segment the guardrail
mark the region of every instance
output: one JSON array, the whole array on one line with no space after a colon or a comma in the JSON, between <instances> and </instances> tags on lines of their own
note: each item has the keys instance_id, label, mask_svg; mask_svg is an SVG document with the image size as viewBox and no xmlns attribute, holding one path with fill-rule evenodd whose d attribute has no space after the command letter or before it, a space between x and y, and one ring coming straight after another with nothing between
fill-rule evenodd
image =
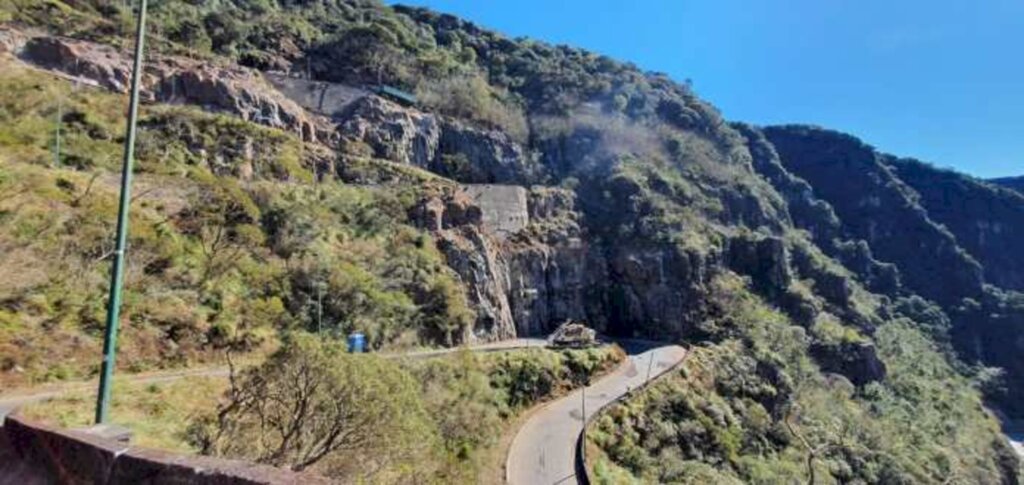
<instances>
[{"instance_id":1,"label":"guardrail","mask_svg":"<svg viewBox=\"0 0 1024 485\"><path fill-rule=\"evenodd\" d=\"M584 430L610 406L615 405L641 391L684 364L691 353L688 347L684 356L676 363L661 371L656 375L639 386L616 399L610 401L599 408L588 418L584 417L585 421L583 428ZM574 465L577 482L583 485L590 485L592 481L584 450L586 445L585 432L581 431L577 439L575 458L575 465Z\"/></svg>"}]
</instances>

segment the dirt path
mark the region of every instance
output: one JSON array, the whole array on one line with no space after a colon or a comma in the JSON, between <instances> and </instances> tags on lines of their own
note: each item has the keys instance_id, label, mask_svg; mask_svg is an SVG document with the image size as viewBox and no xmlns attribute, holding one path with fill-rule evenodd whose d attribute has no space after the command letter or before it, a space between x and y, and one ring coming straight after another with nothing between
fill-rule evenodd
<instances>
[{"instance_id":1,"label":"dirt path","mask_svg":"<svg viewBox=\"0 0 1024 485\"><path fill-rule=\"evenodd\" d=\"M68 393L97 388L98 379L91 380L19 390L0 397L0 427L4 417L15 408L56 398ZM155 384L169 382L189 377L220 377L229 375L229 368L225 366L203 368L151 374L121 375L115 378L122 382L129 382L135 384ZM547 340L536 338L517 339L474 345L467 347L474 352L491 352L545 346ZM458 351L462 348L435 349L381 354L388 358L430 358L450 354Z\"/></svg>"},{"instance_id":2,"label":"dirt path","mask_svg":"<svg viewBox=\"0 0 1024 485\"><path fill-rule=\"evenodd\" d=\"M629 358L616 370L584 390L574 392L547 405L532 415L514 438L507 460L506 474L508 482L513 485L541 485L578 483L575 472L577 444L584 420L597 412L602 407L674 367L683 360L687 352L681 346L628 342L623 344ZM582 409L585 393L585 413Z\"/></svg>"}]
</instances>

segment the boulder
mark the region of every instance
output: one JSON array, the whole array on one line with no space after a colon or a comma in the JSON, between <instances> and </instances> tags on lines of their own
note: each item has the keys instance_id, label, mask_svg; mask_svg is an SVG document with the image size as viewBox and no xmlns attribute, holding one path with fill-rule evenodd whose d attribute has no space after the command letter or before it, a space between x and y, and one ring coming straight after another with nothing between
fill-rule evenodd
<instances>
[{"instance_id":1,"label":"boulder","mask_svg":"<svg viewBox=\"0 0 1024 485\"><path fill-rule=\"evenodd\" d=\"M596 331L579 322L567 321L555 330L549 338L550 345L556 347L585 348L597 345Z\"/></svg>"}]
</instances>

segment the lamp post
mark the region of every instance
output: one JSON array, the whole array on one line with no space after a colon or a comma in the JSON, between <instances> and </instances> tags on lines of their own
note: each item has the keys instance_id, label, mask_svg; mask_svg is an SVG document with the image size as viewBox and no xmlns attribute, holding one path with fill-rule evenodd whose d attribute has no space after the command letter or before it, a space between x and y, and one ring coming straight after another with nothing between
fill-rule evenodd
<instances>
[{"instance_id":1,"label":"lamp post","mask_svg":"<svg viewBox=\"0 0 1024 485\"><path fill-rule=\"evenodd\" d=\"M131 199L130 195L136 130L142 61L144 43L147 0L139 0L139 6L130 99L123 162L114 260L111 272L111 280L103 352L103 357L97 401L95 420L96 424L106 423L109 418L112 379L114 370L124 268L125 264L128 226L129 220L128 216Z\"/></svg>"}]
</instances>

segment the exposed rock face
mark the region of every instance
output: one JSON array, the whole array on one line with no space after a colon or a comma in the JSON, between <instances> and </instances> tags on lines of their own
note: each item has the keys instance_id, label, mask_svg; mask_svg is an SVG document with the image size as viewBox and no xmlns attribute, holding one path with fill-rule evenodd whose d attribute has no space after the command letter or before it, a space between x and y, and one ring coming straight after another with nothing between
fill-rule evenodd
<instances>
[{"instance_id":1,"label":"exposed rock face","mask_svg":"<svg viewBox=\"0 0 1024 485\"><path fill-rule=\"evenodd\" d=\"M468 340L499 340L513 338L517 335L516 323L512 315L509 299L511 283L507 262L495 240L474 225L466 225L457 228L440 231L436 233L438 247L445 256L448 265L461 277L467 288L469 300L477 311L476 324L473 329L473 335L463 337Z\"/></svg>"},{"instance_id":2,"label":"exposed rock face","mask_svg":"<svg viewBox=\"0 0 1024 485\"><path fill-rule=\"evenodd\" d=\"M879 261L874 258L870 247L865 240L845 240L841 222L831 204L817 197L811 185L785 169L774 146L768 141L760 130L741 123L733 123L734 127L745 137L752 157L752 167L774 187L785 199L793 224L797 227L808 231L815 241L827 254L840 260L845 266L859 275L870 290L888 294L897 291L900 286L899 272L894 264Z\"/></svg>"},{"instance_id":3,"label":"exposed rock face","mask_svg":"<svg viewBox=\"0 0 1024 485\"><path fill-rule=\"evenodd\" d=\"M128 92L131 75L131 62L129 57L111 46L54 37L36 37L27 41L22 55L24 59L43 67L92 80L109 89L120 92Z\"/></svg>"},{"instance_id":4,"label":"exposed rock face","mask_svg":"<svg viewBox=\"0 0 1024 485\"><path fill-rule=\"evenodd\" d=\"M730 240L727 257L729 265L733 270L739 273L749 275L762 287L762 291L776 298L780 293L790 286L793 277L790 271L789 257L785 242L775 237L765 237L760 239L736 238Z\"/></svg>"},{"instance_id":5,"label":"exposed rock face","mask_svg":"<svg viewBox=\"0 0 1024 485\"><path fill-rule=\"evenodd\" d=\"M440 156L462 156L471 163L469 167L452 166L443 159L436 161L433 168L437 172L450 176L464 182L477 183L514 183L527 184L536 182L540 177L541 170L531 154L522 146L514 141L504 132L478 129L460 121L446 120L442 124L440 146Z\"/></svg>"},{"instance_id":6,"label":"exposed rock face","mask_svg":"<svg viewBox=\"0 0 1024 485\"><path fill-rule=\"evenodd\" d=\"M359 141L368 145L372 150L375 157L430 170L437 158L441 134L440 122L436 116L405 108L375 96L371 96L355 101L343 115L344 120L337 129L347 139Z\"/></svg>"},{"instance_id":7,"label":"exposed rock face","mask_svg":"<svg viewBox=\"0 0 1024 485\"><path fill-rule=\"evenodd\" d=\"M587 304L587 290L602 280L603 264L588 264L588 260L595 257L581 238L573 210L571 192L547 188L534 189L528 193L523 187L507 186L502 189L513 197L516 218L530 221L528 225L516 223L517 229L498 237L493 220L508 212L510 207L493 205L494 199L483 203L462 189L453 190L419 201L413 218L423 227L434 233L438 246L450 266L467 285L470 300L478 311L474 334L463 338L478 340L494 340L522 335L545 335L566 319L602 323L606 321L595 306ZM470 190L477 192L494 187L471 186ZM527 218L528 207L532 207L537 218Z\"/></svg>"},{"instance_id":8,"label":"exposed rock face","mask_svg":"<svg viewBox=\"0 0 1024 485\"><path fill-rule=\"evenodd\" d=\"M149 100L171 103L200 105L207 109L235 115L247 120L293 132L307 141L332 143L332 130L324 120L313 117L297 104L280 93L267 83L257 71L239 67L224 67L183 58L158 57L147 60L142 93ZM20 56L25 60L40 66L89 80L114 91L126 92L130 86L131 64L128 55L110 46L77 40L53 37L35 37L28 39Z\"/></svg>"},{"instance_id":9,"label":"exposed rock face","mask_svg":"<svg viewBox=\"0 0 1024 485\"><path fill-rule=\"evenodd\" d=\"M337 131L346 139L361 142L369 146L374 157L419 167L467 183L529 184L539 178L540 169L530 153L503 132L476 128L462 122L404 107L375 96L366 96L355 101L338 116L342 120Z\"/></svg>"},{"instance_id":10,"label":"exposed rock face","mask_svg":"<svg viewBox=\"0 0 1024 485\"><path fill-rule=\"evenodd\" d=\"M18 54L23 51L24 46L28 39L26 35L21 31L4 27L0 27L0 54Z\"/></svg>"},{"instance_id":11,"label":"exposed rock face","mask_svg":"<svg viewBox=\"0 0 1024 485\"><path fill-rule=\"evenodd\" d=\"M317 124L309 114L295 103L274 90L256 71L240 68L223 68L176 59L159 63L151 72L158 80L147 85L154 100L163 102L200 105L208 109L235 114L243 119L293 132L306 141L328 141L325 137L329 130Z\"/></svg>"},{"instance_id":12,"label":"exposed rock face","mask_svg":"<svg viewBox=\"0 0 1024 485\"><path fill-rule=\"evenodd\" d=\"M671 340L679 339L694 331L681 322L698 322L705 315L709 284L713 276L723 268L720 254L703 252L669 246L658 247L642 246L620 246L608 249L608 276L603 286L609 331L616 335L657 338Z\"/></svg>"},{"instance_id":13,"label":"exposed rock face","mask_svg":"<svg viewBox=\"0 0 1024 485\"><path fill-rule=\"evenodd\" d=\"M884 379L888 369L878 356L876 347L868 343L844 343L835 348L825 348L821 346L812 347L812 354L824 371L842 374L854 384L860 386Z\"/></svg>"},{"instance_id":14,"label":"exposed rock face","mask_svg":"<svg viewBox=\"0 0 1024 485\"><path fill-rule=\"evenodd\" d=\"M599 307L589 293L600 280L603 269L602 262L580 238L573 238L560 243L548 244L538 242L514 244L506 247L511 286L510 303L513 317L520 335L546 335L560 322L570 319L585 321L592 326L604 329L607 322L605 317L598 312Z\"/></svg>"}]
</instances>

